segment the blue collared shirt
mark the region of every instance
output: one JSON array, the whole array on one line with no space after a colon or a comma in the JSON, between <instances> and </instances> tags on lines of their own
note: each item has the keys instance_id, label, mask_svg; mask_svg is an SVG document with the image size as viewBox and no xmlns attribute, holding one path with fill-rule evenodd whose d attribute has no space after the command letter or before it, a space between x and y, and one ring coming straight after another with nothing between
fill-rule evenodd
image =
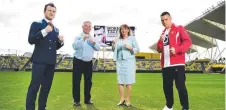
<instances>
[{"instance_id":1,"label":"blue collared shirt","mask_svg":"<svg viewBox=\"0 0 226 110\"><path fill-rule=\"evenodd\" d=\"M94 55L94 51L98 51L100 50L100 46L99 45L94 38L89 35L89 38L84 41L83 39L85 34L86 33L81 33L79 36L75 37L75 39L72 45L73 49L75 50L74 55L75 58L88 62L89 61L91 61ZM89 39L93 39L93 40L95 43L95 45L91 44L89 40Z\"/></svg>"}]
</instances>

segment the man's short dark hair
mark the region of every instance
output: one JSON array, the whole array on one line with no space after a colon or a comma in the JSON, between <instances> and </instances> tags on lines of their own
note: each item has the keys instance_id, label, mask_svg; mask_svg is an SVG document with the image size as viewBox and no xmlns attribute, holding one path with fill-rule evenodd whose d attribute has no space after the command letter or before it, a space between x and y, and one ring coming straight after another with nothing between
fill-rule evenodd
<instances>
[{"instance_id":1,"label":"man's short dark hair","mask_svg":"<svg viewBox=\"0 0 226 110\"><path fill-rule=\"evenodd\" d=\"M54 4L53 3L50 3L46 4L44 8L44 13L49 5L50 6L56 8Z\"/></svg>"},{"instance_id":2,"label":"man's short dark hair","mask_svg":"<svg viewBox=\"0 0 226 110\"><path fill-rule=\"evenodd\" d=\"M170 13L166 11L164 12L162 12L161 16L169 15L170 17Z\"/></svg>"}]
</instances>

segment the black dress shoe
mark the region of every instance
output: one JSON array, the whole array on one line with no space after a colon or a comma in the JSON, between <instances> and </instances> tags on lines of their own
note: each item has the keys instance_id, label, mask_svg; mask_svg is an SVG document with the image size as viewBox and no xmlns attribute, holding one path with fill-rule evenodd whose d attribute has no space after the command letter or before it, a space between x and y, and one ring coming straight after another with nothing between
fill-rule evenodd
<instances>
[{"instance_id":1,"label":"black dress shoe","mask_svg":"<svg viewBox=\"0 0 226 110\"><path fill-rule=\"evenodd\" d=\"M81 105L80 102L74 102L74 106L80 106Z\"/></svg>"},{"instance_id":2,"label":"black dress shoe","mask_svg":"<svg viewBox=\"0 0 226 110\"><path fill-rule=\"evenodd\" d=\"M125 101L125 100L117 104L117 106L121 106L124 105Z\"/></svg>"},{"instance_id":3,"label":"black dress shoe","mask_svg":"<svg viewBox=\"0 0 226 110\"><path fill-rule=\"evenodd\" d=\"M91 101L86 101L88 102L83 102L86 104L95 104Z\"/></svg>"}]
</instances>

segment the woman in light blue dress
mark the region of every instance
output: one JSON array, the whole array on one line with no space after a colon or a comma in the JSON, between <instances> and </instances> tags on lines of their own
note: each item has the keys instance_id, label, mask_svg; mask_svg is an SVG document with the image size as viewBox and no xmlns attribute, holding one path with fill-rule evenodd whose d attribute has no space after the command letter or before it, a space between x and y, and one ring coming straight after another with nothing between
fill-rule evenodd
<instances>
[{"instance_id":1,"label":"woman in light blue dress","mask_svg":"<svg viewBox=\"0 0 226 110\"><path fill-rule=\"evenodd\" d=\"M112 47L114 51L114 53L113 60L116 61L116 66L117 76L118 86L120 97L120 102L117 104L118 106L126 104L126 106L131 106L130 101L130 97L132 84L136 83L135 82L136 64L135 53L139 52L139 48L137 44L137 42L134 36L130 36L130 29L128 25L124 24L121 26L120 27L120 35L119 39L114 40L113 43ZM124 98L124 85L126 85L126 98Z\"/></svg>"}]
</instances>

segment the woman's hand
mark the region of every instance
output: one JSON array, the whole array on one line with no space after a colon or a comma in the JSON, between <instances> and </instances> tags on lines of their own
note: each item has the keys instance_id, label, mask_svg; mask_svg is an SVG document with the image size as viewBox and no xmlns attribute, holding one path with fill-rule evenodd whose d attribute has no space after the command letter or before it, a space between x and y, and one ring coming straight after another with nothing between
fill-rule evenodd
<instances>
[{"instance_id":1,"label":"woman's hand","mask_svg":"<svg viewBox=\"0 0 226 110\"><path fill-rule=\"evenodd\" d=\"M133 49L133 47L129 45L125 44L124 47L127 48L127 49L132 51Z\"/></svg>"}]
</instances>

